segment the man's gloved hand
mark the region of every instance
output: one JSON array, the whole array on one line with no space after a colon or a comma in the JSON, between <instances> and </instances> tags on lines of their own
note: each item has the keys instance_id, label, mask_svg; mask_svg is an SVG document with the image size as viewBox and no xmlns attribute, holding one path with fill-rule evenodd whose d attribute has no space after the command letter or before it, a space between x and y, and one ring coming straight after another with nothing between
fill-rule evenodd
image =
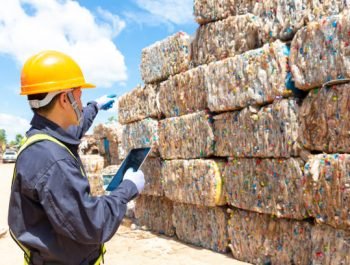
<instances>
[{"instance_id":1,"label":"man's gloved hand","mask_svg":"<svg viewBox=\"0 0 350 265\"><path fill-rule=\"evenodd\" d=\"M143 171L139 170L135 172L133 169L134 168L129 168L124 175L124 180L128 179L129 180L133 182L136 186L139 193L141 193L144 188L145 182Z\"/></svg>"},{"instance_id":2,"label":"man's gloved hand","mask_svg":"<svg viewBox=\"0 0 350 265\"><path fill-rule=\"evenodd\" d=\"M98 109L107 110L111 108L112 108L113 104L115 101L115 99L113 99L117 96L114 94L110 95L105 95L95 100L97 103Z\"/></svg>"}]
</instances>

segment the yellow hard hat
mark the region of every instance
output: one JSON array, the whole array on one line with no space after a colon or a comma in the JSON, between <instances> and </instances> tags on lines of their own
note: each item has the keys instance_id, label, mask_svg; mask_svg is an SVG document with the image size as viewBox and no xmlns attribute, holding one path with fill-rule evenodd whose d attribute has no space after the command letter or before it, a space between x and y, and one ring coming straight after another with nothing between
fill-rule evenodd
<instances>
[{"instance_id":1,"label":"yellow hard hat","mask_svg":"<svg viewBox=\"0 0 350 265\"><path fill-rule=\"evenodd\" d=\"M47 93L59 91L77 87L84 88L92 88L96 86L90 83L86 83L82 72L79 66L72 58L65 54L57 51L50 51L43 51L29 58L25 63L22 69L21 78L21 95L29 95L43 93Z\"/></svg>"}]
</instances>

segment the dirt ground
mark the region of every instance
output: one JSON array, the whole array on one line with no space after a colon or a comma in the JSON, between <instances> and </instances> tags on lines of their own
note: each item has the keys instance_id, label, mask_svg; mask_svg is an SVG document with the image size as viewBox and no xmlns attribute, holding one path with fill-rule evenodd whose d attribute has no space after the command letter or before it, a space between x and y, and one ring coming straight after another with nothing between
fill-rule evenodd
<instances>
[{"instance_id":1,"label":"dirt ground","mask_svg":"<svg viewBox=\"0 0 350 265\"><path fill-rule=\"evenodd\" d=\"M232 259L230 255L219 254L208 250L189 245L184 244L172 238L157 235L146 231L134 230L130 229L130 221L125 220L124 224L118 230L117 234L106 244L107 250L105 257L105 264L110 264L137 265L141 264L146 265L198 265L203 264L238 265L249 264ZM22 252L12 240L8 232L1 236L1 230L8 230L7 221L7 216L10 187L13 169L13 164L0 164L0 175L1 179L0 192L0 250L1 264L23 264L23 256Z\"/></svg>"}]
</instances>

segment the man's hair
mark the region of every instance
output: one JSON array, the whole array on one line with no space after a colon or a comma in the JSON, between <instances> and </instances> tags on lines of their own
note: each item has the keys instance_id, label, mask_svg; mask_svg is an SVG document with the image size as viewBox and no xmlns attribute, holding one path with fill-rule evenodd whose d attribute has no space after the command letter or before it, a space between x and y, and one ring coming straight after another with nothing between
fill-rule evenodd
<instances>
[{"instance_id":1,"label":"man's hair","mask_svg":"<svg viewBox=\"0 0 350 265\"><path fill-rule=\"evenodd\" d=\"M54 105L57 100L59 95L61 95L61 93L56 95L55 95L50 102L46 105L42 107L36 109L32 108L31 108L33 112L40 112L45 113L49 112L53 109ZM28 100L40 100L44 99L47 95L49 93L40 93L38 94L28 95Z\"/></svg>"}]
</instances>

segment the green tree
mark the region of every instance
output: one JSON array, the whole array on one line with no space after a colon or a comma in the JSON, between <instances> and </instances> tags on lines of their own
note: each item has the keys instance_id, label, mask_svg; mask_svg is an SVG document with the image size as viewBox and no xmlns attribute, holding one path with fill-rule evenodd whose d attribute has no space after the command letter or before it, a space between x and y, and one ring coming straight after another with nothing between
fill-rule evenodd
<instances>
[{"instance_id":1,"label":"green tree","mask_svg":"<svg viewBox=\"0 0 350 265\"><path fill-rule=\"evenodd\" d=\"M21 144L21 140L22 141L24 137L20 134L17 134L15 138L15 144L17 145Z\"/></svg>"},{"instance_id":2,"label":"green tree","mask_svg":"<svg viewBox=\"0 0 350 265\"><path fill-rule=\"evenodd\" d=\"M6 131L4 129L0 129L0 144L2 145L7 143Z\"/></svg>"}]
</instances>

